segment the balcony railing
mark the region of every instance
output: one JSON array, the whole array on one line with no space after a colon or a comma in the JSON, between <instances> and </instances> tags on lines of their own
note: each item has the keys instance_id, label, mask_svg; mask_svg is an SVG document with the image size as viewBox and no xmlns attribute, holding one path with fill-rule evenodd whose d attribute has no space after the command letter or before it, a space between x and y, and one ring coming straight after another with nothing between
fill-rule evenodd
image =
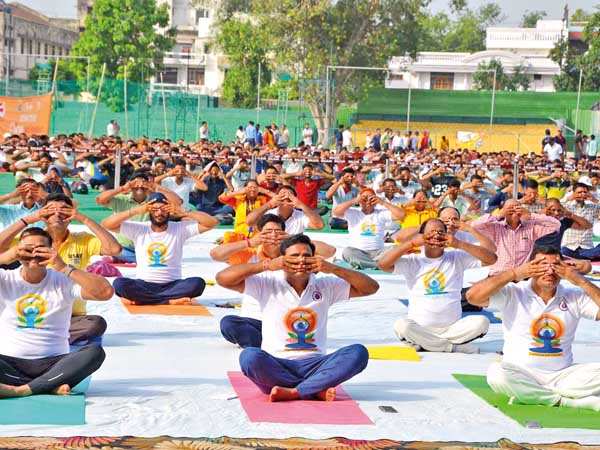
<instances>
[{"instance_id":1,"label":"balcony railing","mask_svg":"<svg viewBox=\"0 0 600 450\"><path fill-rule=\"evenodd\" d=\"M185 52L166 52L163 61L164 66L165 65L196 66L202 66L206 65L206 54L195 53Z\"/></svg>"}]
</instances>

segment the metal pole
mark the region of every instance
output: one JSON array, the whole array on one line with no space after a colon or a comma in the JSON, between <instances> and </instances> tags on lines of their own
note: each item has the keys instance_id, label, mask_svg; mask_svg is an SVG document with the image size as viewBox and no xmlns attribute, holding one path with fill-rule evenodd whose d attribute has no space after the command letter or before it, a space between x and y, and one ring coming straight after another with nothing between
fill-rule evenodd
<instances>
[{"instance_id":1,"label":"metal pole","mask_svg":"<svg viewBox=\"0 0 600 450\"><path fill-rule=\"evenodd\" d=\"M125 123L125 137L128 141L129 137L128 113L128 100L127 79L128 81L127 72L127 63L126 61L124 68L124 101ZM117 177L115 174L115 179L116 181ZM119 150L119 154L120 156L120 152ZM117 187L119 186L118 184Z\"/></svg>"},{"instance_id":2,"label":"metal pole","mask_svg":"<svg viewBox=\"0 0 600 450\"><path fill-rule=\"evenodd\" d=\"M407 111L406 128L406 132L408 132L410 127L410 123L411 103L411 92L412 90L411 81L409 81L408 99L407 104Z\"/></svg>"},{"instance_id":3,"label":"metal pole","mask_svg":"<svg viewBox=\"0 0 600 450\"><path fill-rule=\"evenodd\" d=\"M87 63L86 84L86 93L90 94L90 57L87 57ZM85 120L86 124L89 119L89 102L85 102Z\"/></svg>"},{"instance_id":4,"label":"metal pole","mask_svg":"<svg viewBox=\"0 0 600 450\"><path fill-rule=\"evenodd\" d=\"M579 117L580 99L582 84L582 77L583 71L580 67L580 73L578 86L577 103L576 107L575 124L575 132L577 132L579 125Z\"/></svg>"},{"instance_id":5,"label":"metal pole","mask_svg":"<svg viewBox=\"0 0 600 450\"><path fill-rule=\"evenodd\" d=\"M102 68L101 77L97 93L96 100L93 112L88 135L88 138L91 138L95 127L95 123L98 106L100 100L100 96L104 80L105 73L106 69L106 63L104 63Z\"/></svg>"},{"instance_id":6,"label":"metal pole","mask_svg":"<svg viewBox=\"0 0 600 450\"><path fill-rule=\"evenodd\" d=\"M259 61L258 66L258 71L257 92L257 106L256 111L257 109L256 123L259 124L260 120L260 99L261 79L261 64Z\"/></svg>"},{"instance_id":7,"label":"metal pole","mask_svg":"<svg viewBox=\"0 0 600 450\"><path fill-rule=\"evenodd\" d=\"M513 177L513 199L517 200L518 196L518 180L519 174L518 176L519 168L519 163L518 165L519 158L516 154L513 171L514 172Z\"/></svg>"},{"instance_id":8,"label":"metal pole","mask_svg":"<svg viewBox=\"0 0 600 450\"><path fill-rule=\"evenodd\" d=\"M200 124L200 107L201 97L199 89L198 92L197 108L196 121L196 142L199 142L200 138L199 136L200 134L199 130Z\"/></svg>"},{"instance_id":9,"label":"metal pole","mask_svg":"<svg viewBox=\"0 0 600 450\"><path fill-rule=\"evenodd\" d=\"M251 179L256 179L256 156L254 153L251 158L251 176L250 174Z\"/></svg>"},{"instance_id":10,"label":"metal pole","mask_svg":"<svg viewBox=\"0 0 600 450\"><path fill-rule=\"evenodd\" d=\"M491 128L493 124L493 120L495 105L496 82L497 73L497 69L494 69L493 83L492 98L491 103L490 124L490 128Z\"/></svg>"},{"instance_id":11,"label":"metal pole","mask_svg":"<svg viewBox=\"0 0 600 450\"><path fill-rule=\"evenodd\" d=\"M330 112L330 103L331 99L330 98L331 94L330 89L330 66L327 66L326 71L326 87L325 110L325 127L324 140L323 145L327 148L329 144L330 122L329 124Z\"/></svg>"},{"instance_id":12,"label":"metal pole","mask_svg":"<svg viewBox=\"0 0 600 450\"><path fill-rule=\"evenodd\" d=\"M121 148L119 148L116 153L115 158L115 169L114 188L117 189L120 185L121 165L122 155Z\"/></svg>"},{"instance_id":13,"label":"metal pole","mask_svg":"<svg viewBox=\"0 0 600 450\"><path fill-rule=\"evenodd\" d=\"M56 92L56 87L57 77L58 67L60 60L60 55L57 60L56 59L55 64L53 76L52 87L51 92L52 92L54 96Z\"/></svg>"},{"instance_id":14,"label":"metal pole","mask_svg":"<svg viewBox=\"0 0 600 450\"><path fill-rule=\"evenodd\" d=\"M164 87L164 79L162 71L160 74L161 82L162 99L163 103L163 112L164 134L164 139L168 138L167 118L166 107L166 103Z\"/></svg>"}]
</instances>

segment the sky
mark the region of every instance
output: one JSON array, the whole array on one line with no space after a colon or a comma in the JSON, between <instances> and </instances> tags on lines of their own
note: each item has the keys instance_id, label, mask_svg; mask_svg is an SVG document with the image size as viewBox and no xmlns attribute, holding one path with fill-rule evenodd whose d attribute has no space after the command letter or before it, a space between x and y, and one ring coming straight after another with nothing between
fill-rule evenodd
<instances>
[{"instance_id":1,"label":"sky","mask_svg":"<svg viewBox=\"0 0 600 450\"><path fill-rule=\"evenodd\" d=\"M518 25L525 10L545 10L548 14L547 18L561 19L565 2L561 0L495 0L501 7L506 17L502 25L514 26ZM51 16L60 17L76 18L76 0L16 0L21 3L31 7ZM593 4L600 4L600 0L568 0L570 11L580 8L591 10ZM433 12L447 10L448 0L432 0L431 7ZM471 8L475 8L485 2L485 0L469 0L469 4Z\"/></svg>"}]
</instances>

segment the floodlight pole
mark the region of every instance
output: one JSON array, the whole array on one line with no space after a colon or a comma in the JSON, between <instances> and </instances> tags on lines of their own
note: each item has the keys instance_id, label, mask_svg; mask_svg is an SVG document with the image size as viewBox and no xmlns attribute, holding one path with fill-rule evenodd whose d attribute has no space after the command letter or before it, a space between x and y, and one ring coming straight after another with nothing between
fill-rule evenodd
<instances>
[{"instance_id":1,"label":"floodlight pole","mask_svg":"<svg viewBox=\"0 0 600 450\"><path fill-rule=\"evenodd\" d=\"M360 66L353 66L331 65L327 65L326 68L326 93L325 116L326 123L324 139L324 145L329 146L330 119L331 111L331 96L330 87L331 83L330 70L334 69L353 70L381 71L389 72L389 68Z\"/></svg>"},{"instance_id":2,"label":"floodlight pole","mask_svg":"<svg viewBox=\"0 0 600 450\"><path fill-rule=\"evenodd\" d=\"M491 102L490 123L490 128L492 127L493 123L494 112L495 106L496 83L497 77L497 68L496 68L492 71L494 72L493 79L492 99Z\"/></svg>"},{"instance_id":3,"label":"floodlight pole","mask_svg":"<svg viewBox=\"0 0 600 450\"><path fill-rule=\"evenodd\" d=\"M260 95L261 83L261 79L262 71L261 64L259 61L258 66L258 70L257 91L257 97L256 118L256 124L258 125L260 121Z\"/></svg>"},{"instance_id":4,"label":"floodlight pole","mask_svg":"<svg viewBox=\"0 0 600 450\"><path fill-rule=\"evenodd\" d=\"M580 70L578 86L578 90L576 107L575 124L575 131L576 133L579 128L579 118L580 100L582 85L583 71L581 67Z\"/></svg>"}]
</instances>

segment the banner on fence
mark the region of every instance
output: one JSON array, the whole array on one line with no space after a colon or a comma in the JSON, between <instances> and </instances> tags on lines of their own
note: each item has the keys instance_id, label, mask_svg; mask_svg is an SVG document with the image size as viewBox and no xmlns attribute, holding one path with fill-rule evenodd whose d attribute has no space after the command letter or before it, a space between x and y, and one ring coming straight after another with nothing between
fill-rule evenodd
<instances>
[{"instance_id":1,"label":"banner on fence","mask_svg":"<svg viewBox=\"0 0 600 450\"><path fill-rule=\"evenodd\" d=\"M52 92L44 95L25 97L10 97L0 96L0 134L6 133L17 134L22 133L44 135L49 133L52 102Z\"/></svg>"},{"instance_id":2,"label":"banner on fence","mask_svg":"<svg viewBox=\"0 0 600 450\"><path fill-rule=\"evenodd\" d=\"M483 144L483 138L484 138L483 134L475 132L463 131L457 131L457 142L461 145L470 148L474 148L479 149Z\"/></svg>"}]
</instances>

